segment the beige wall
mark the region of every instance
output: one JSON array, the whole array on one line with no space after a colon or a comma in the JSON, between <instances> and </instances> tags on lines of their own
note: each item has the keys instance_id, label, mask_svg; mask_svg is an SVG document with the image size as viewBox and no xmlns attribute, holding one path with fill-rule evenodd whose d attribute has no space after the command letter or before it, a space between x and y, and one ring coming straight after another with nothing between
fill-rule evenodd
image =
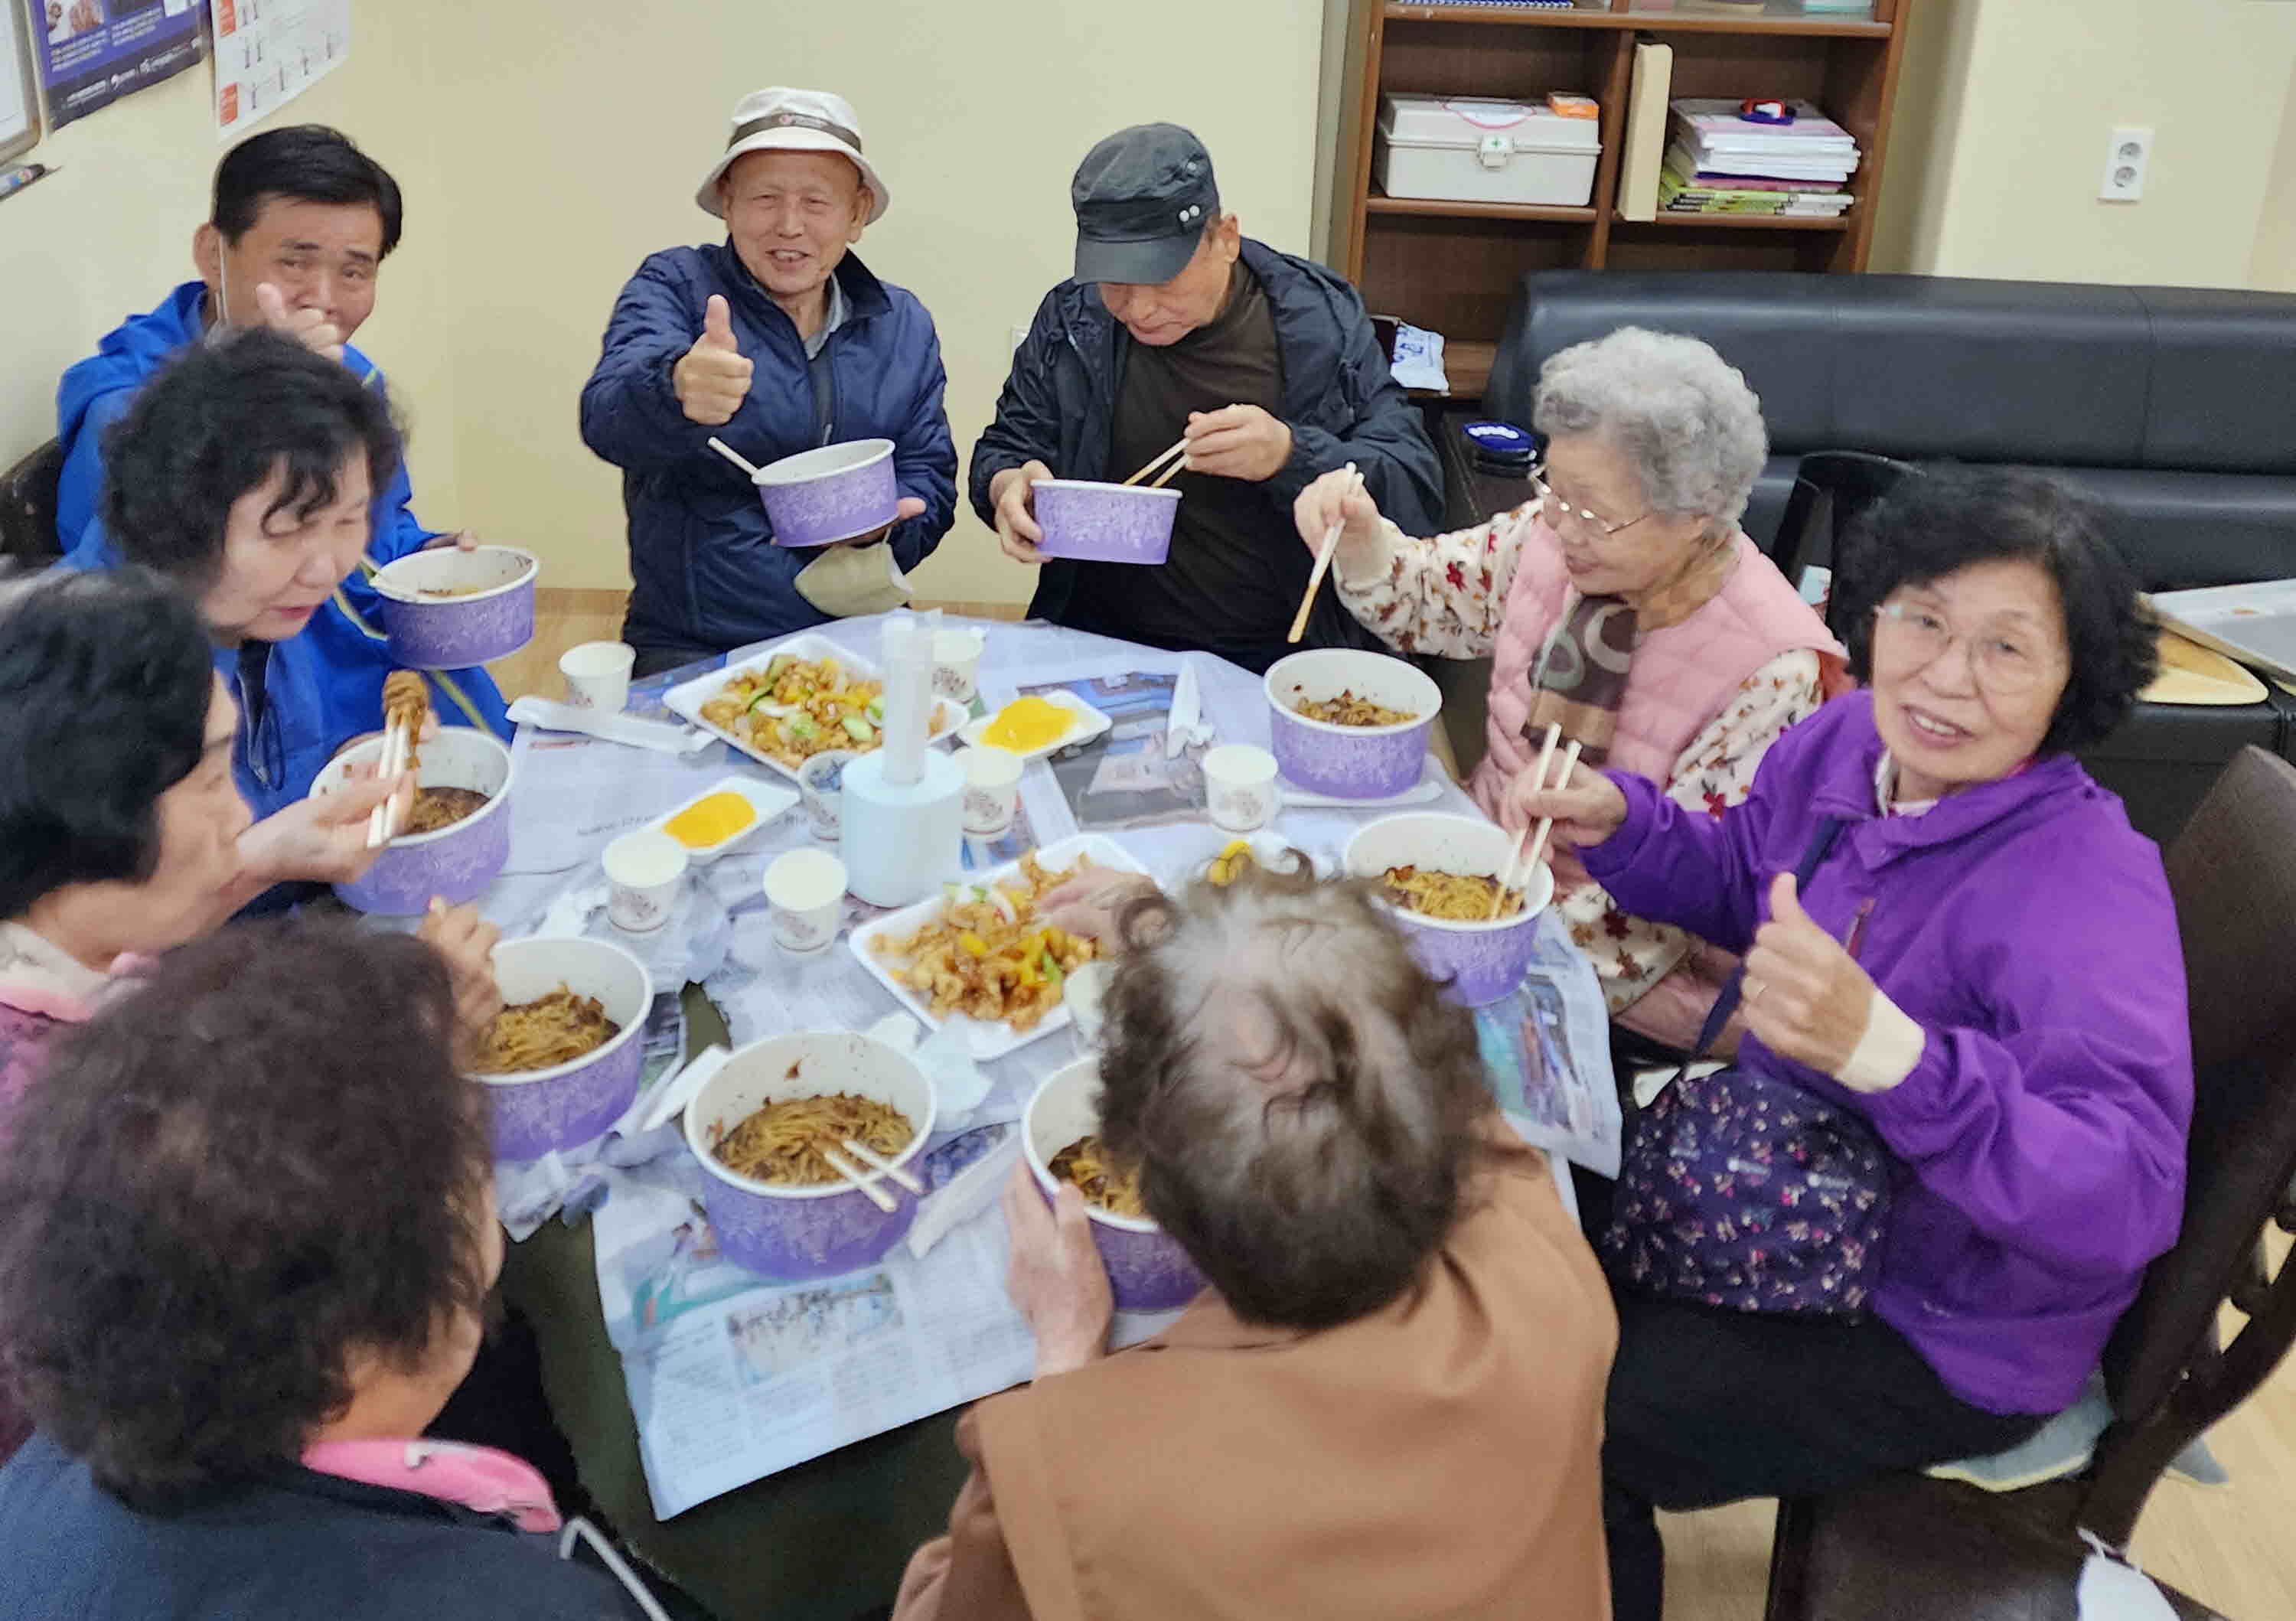
<instances>
[{"instance_id":1,"label":"beige wall","mask_svg":"<svg viewBox=\"0 0 2296 1621\"><path fill-rule=\"evenodd\" d=\"M378 314L358 340L388 370L412 427L420 514L537 547L555 585L611 585L626 581L618 476L580 446L575 405L615 292L647 251L716 234L690 198L740 94L767 81L832 86L853 100L895 204L860 247L873 269L915 291L936 315L949 375L948 411L962 459L990 413L1016 326L1066 270L1072 239L1066 180L1087 145L1114 127L1161 117L1191 125L1214 151L1224 197L1251 233L1295 252L1308 246L1323 0L1174 0L1152 11L1065 0L897 0L826 10L793 0L689 0L673 8L504 0L477 7L373 0L358 8L353 61L285 115L337 122L395 168L410 195L407 242L386 270ZM149 307L182 269L214 156L205 67L67 130L37 155L66 168L8 203L0 217L0 308L10 312L0 454L20 454L50 433L54 374L127 311ZM1023 600L1030 585L968 512L920 577L925 592L961 600Z\"/></svg>"},{"instance_id":2,"label":"beige wall","mask_svg":"<svg viewBox=\"0 0 2296 1621\"><path fill-rule=\"evenodd\" d=\"M2273 160L2265 186L2261 216L2251 262L2250 281L2252 286L2274 291L2296 291L2296 64L2292 62L2284 107Z\"/></svg>"},{"instance_id":3,"label":"beige wall","mask_svg":"<svg viewBox=\"0 0 2296 1621\"><path fill-rule=\"evenodd\" d=\"M2236 287L2250 284L2296 66L2296 4L2216 0L1918 0L1902 78L1885 216L1878 224L1874 267L1980 276ZM2144 200L2132 205L2097 200L2109 132L2117 125L2153 126L2157 136ZM2274 209L2289 209L2285 170Z\"/></svg>"}]
</instances>

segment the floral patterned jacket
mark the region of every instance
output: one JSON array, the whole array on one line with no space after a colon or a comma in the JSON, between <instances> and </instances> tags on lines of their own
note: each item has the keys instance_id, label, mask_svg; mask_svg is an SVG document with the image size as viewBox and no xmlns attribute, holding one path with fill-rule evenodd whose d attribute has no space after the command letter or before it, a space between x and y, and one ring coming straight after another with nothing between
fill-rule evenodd
<instances>
[{"instance_id":1,"label":"floral patterned jacket","mask_svg":"<svg viewBox=\"0 0 2296 1621\"><path fill-rule=\"evenodd\" d=\"M1390 523L1394 561L1383 576L1363 581L1332 573L1341 600L1357 620L1398 652L1465 659L1488 657L1496 646L1522 547L1538 508L1533 502L1496 516L1480 525L1422 539L1408 538ZM1816 712L1825 698L1817 654L1804 649L1782 654L1759 668L1682 752L1663 787L1669 799L1717 817L1746 798L1763 754L1789 726ZM1611 1015L1616 1018L1691 954L1699 943L1685 931L1620 911L1599 885L1588 880L1559 896L1556 909L1597 970Z\"/></svg>"}]
</instances>

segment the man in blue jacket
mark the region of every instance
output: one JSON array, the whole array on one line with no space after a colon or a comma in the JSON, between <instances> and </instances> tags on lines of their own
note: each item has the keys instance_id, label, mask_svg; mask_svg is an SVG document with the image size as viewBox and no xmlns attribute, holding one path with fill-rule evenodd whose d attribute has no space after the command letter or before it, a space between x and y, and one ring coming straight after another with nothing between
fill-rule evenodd
<instances>
[{"instance_id":1,"label":"man in blue jacket","mask_svg":"<svg viewBox=\"0 0 2296 1621\"><path fill-rule=\"evenodd\" d=\"M644 675L849 615L890 610L907 599L904 575L934 549L954 520L955 457L942 402L946 380L932 319L911 292L879 280L848 250L888 207L888 190L865 158L852 108L831 94L773 86L745 97L735 108L726 151L702 183L695 201L727 225L724 244L668 250L648 257L619 296L580 405L583 440L601 457L622 469L634 587L624 630ZM780 550L750 479L709 446L713 435L759 465L828 443L881 438L893 441L900 514L890 528L816 551Z\"/></svg>"},{"instance_id":2,"label":"man in blue jacket","mask_svg":"<svg viewBox=\"0 0 2296 1621\"><path fill-rule=\"evenodd\" d=\"M1070 191L1078 224L1074 276L1048 292L1014 358L993 421L974 448L970 471L971 500L1010 557L1044 569L1030 613L1078 628L1166 648L1207 650L1259 672L1281 656L1312 566L1294 532L1292 504L1308 481L1352 461L1382 508L1408 534L1431 532L1442 508L1439 459L1352 287L1321 266L1242 237L1235 214L1222 212L1209 153L1189 130L1158 123L1125 129L1096 144L1077 170ZM1030 489L1041 479L1121 479L1183 437L1188 446L1169 556L1160 567L1044 559ZM1327 591L1308 627L1311 645L1374 646Z\"/></svg>"},{"instance_id":3,"label":"man in blue jacket","mask_svg":"<svg viewBox=\"0 0 2296 1621\"><path fill-rule=\"evenodd\" d=\"M192 254L198 274L149 314L132 317L102 339L97 353L66 371L58 389L59 438L66 454L57 499L58 539L66 554L87 564L103 479L106 429L126 414L148 381L184 348L239 328L273 326L345 365L380 398L387 398L382 373L348 341L373 309L381 266L399 241L403 209L398 186L386 169L332 127L305 124L258 134L228 151L216 170L209 218L194 232ZM471 542L427 529L410 512L411 487L403 463L373 499L370 538L360 564L304 632L331 722L347 734L380 726L381 683L394 667L380 627L380 599L367 580L373 570L425 546ZM511 734L499 689L484 669L430 673L434 710L447 723L480 725L506 740Z\"/></svg>"}]
</instances>

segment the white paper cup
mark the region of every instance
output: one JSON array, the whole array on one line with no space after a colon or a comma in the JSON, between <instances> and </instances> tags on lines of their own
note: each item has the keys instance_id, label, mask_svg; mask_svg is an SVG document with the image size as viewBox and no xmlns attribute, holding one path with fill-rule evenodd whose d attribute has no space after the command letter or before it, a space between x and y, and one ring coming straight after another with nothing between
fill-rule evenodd
<instances>
[{"instance_id":1,"label":"white paper cup","mask_svg":"<svg viewBox=\"0 0 2296 1621\"><path fill-rule=\"evenodd\" d=\"M964 770L963 824L966 833L989 839L1008 831L1016 815L1019 785L1025 763L1019 754L999 748L985 746L964 749L958 757Z\"/></svg>"},{"instance_id":2,"label":"white paper cup","mask_svg":"<svg viewBox=\"0 0 2296 1621\"><path fill-rule=\"evenodd\" d=\"M572 708L619 713L626 707L636 651L627 643L603 641L581 643L562 655L558 665L565 683L568 704Z\"/></svg>"},{"instance_id":3,"label":"white paper cup","mask_svg":"<svg viewBox=\"0 0 2296 1621\"><path fill-rule=\"evenodd\" d=\"M807 954L827 948L835 940L840 922L847 880L846 868L839 857L814 849L797 849L779 855L764 872L763 889L769 906L774 939L786 951Z\"/></svg>"},{"instance_id":4,"label":"white paper cup","mask_svg":"<svg viewBox=\"0 0 2296 1621\"><path fill-rule=\"evenodd\" d=\"M1201 768L1206 782L1207 806L1213 822L1223 830L1241 833L1258 831L1274 817L1279 801L1276 757L1267 750L1251 745L1226 744L1211 749L1202 757Z\"/></svg>"},{"instance_id":5,"label":"white paper cup","mask_svg":"<svg viewBox=\"0 0 2296 1621\"><path fill-rule=\"evenodd\" d=\"M798 786L813 838L833 844L840 838L842 778L845 769L857 756L853 750L832 749L809 757L798 770Z\"/></svg>"},{"instance_id":6,"label":"white paper cup","mask_svg":"<svg viewBox=\"0 0 2296 1621\"><path fill-rule=\"evenodd\" d=\"M614 926L628 933L650 933L664 926L672 915L689 862L688 851L677 840L656 830L646 829L622 835L608 845L602 859L611 887L608 918Z\"/></svg>"},{"instance_id":7,"label":"white paper cup","mask_svg":"<svg viewBox=\"0 0 2296 1621\"><path fill-rule=\"evenodd\" d=\"M978 668L986 642L981 632L971 628L939 631L933 642L934 673L933 691L957 702L969 704L976 694Z\"/></svg>"}]
</instances>

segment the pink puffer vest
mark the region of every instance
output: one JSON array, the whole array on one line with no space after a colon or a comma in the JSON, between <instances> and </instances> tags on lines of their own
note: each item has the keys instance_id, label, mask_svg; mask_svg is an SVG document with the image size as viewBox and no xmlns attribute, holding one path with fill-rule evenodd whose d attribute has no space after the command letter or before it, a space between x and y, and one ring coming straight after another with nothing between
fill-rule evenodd
<instances>
[{"instance_id":1,"label":"pink puffer vest","mask_svg":"<svg viewBox=\"0 0 2296 1621\"><path fill-rule=\"evenodd\" d=\"M1663 787L1670 780L1680 755L1757 670L1783 653L1807 649L1818 652L1829 697L1847 685L1842 651L1776 568L1742 533L1735 536L1736 564L1720 592L1685 619L1644 636L1636 650L1607 767L1636 773ZM1495 650L1488 708L1487 752L1469 786L1479 806L1495 817L1506 783L1535 763L1536 752L1521 736L1530 706L1529 670L1570 595L1559 542L1541 518L1525 537ZM1688 1047L1734 958L1703 947L1636 1003L1619 1021L1678 1047ZM1566 892L1589 880L1573 855L1559 851L1554 863L1559 888Z\"/></svg>"}]
</instances>

